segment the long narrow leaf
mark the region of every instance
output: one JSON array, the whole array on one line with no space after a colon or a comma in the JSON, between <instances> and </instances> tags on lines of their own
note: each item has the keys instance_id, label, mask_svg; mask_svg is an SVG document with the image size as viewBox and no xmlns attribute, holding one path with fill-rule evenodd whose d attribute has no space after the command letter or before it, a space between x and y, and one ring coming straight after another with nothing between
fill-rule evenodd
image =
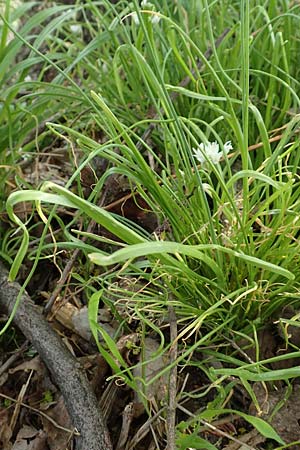
<instances>
[{"instance_id":1,"label":"long narrow leaf","mask_svg":"<svg viewBox=\"0 0 300 450\"><path fill-rule=\"evenodd\" d=\"M219 245L210 244L204 245L186 245L174 242L162 241L157 242L145 243L130 246L119 250L112 254L107 256L99 253L93 253L89 254L89 257L93 263L105 266L114 264L138 257L156 254L158 255L170 253L173 254L179 254L192 257L203 261L208 264L212 264L212 269L217 271L215 264L212 259L205 254L204 251L220 251L236 257L246 262L250 263L259 267L281 275L289 279L294 279L294 275L289 271L281 267L249 255L247 255Z\"/></svg>"}]
</instances>

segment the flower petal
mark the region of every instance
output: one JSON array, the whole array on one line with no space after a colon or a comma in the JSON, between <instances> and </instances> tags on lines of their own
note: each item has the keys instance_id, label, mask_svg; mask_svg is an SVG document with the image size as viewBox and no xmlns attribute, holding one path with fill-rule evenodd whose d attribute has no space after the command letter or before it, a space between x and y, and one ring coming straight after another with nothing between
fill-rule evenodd
<instances>
[{"instance_id":1,"label":"flower petal","mask_svg":"<svg viewBox=\"0 0 300 450\"><path fill-rule=\"evenodd\" d=\"M224 145L224 150L226 153L226 154L231 150L233 150L233 147L231 141L227 141Z\"/></svg>"}]
</instances>

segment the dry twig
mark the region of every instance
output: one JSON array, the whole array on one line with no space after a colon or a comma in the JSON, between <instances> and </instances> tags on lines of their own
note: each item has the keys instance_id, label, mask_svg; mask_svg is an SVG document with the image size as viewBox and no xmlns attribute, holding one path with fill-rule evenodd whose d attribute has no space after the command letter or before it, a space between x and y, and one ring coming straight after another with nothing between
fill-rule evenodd
<instances>
[{"instance_id":1,"label":"dry twig","mask_svg":"<svg viewBox=\"0 0 300 450\"><path fill-rule=\"evenodd\" d=\"M174 450L176 447L175 442L176 434L175 430L176 426L176 410L177 404L176 400L177 390L177 366L175 365L170 369L169 380L169 387L168 392L169 398L167 414L167 445L166 450ZM170 327L170 340L172 344L169 354L170 358L170 364L175 363L177 356L178 345L177 336L177 321L175 313L173 306L169 305L168 310L169 319Z\"/></svg>"},{"instance_id":2,"label":"dry twig","mask_svg":"<svg viewBox=\"0 0 300 450\"><path fill-rule=\"evenodd\" d=\"M0 370L0 376L8 370L11 366L27 348L28 347L28 343L26 340L19 349L14 353L1 365Z\"/></svg>"}]
</instances>

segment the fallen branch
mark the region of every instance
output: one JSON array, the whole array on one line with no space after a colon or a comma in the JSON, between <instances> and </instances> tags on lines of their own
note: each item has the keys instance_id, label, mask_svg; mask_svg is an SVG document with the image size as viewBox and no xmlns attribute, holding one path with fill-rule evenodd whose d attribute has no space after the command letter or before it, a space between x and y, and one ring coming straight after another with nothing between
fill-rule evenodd
<instances>
[{"instance_id":1,"label":"fallen branch","mask_svg":"<svg viewBox=\"0 0 300 450\"><path fill-rule=\"evenodd\" d=\"M109 434L104 421L95 396L88 381L85 373L77 361L68 350L40 312L38 307L34 304L26 292L22 296L21 301L14 318L14 323L31 342L37 351L50 372L54 381L60 390L62 394L73 425L80 434L74 437L76 444L76 450L112 450ZM8 271L0 262L0 308L8 315L12 312L13 306L21 288L18 283L8 282Z\"/></svg>"},{"instance_id":2,"label":"fallen branch","mask_svg":"<svg viewBox=\"0 0 300 450\"><path fill-rule=\"evenodd\" d=\"M166 450L172 450L176 448L176 411L177 403L176 399L177 393L177 367L175 364L170 370L169 379L168 398L167 421L167 445ZM178 349L178 344L177 321L175 311L172 305L169 305L168 309L168 313L170 326L170 340L172 343L169 353L170 365L176 361Z\"/></svg>"}]
</instances>

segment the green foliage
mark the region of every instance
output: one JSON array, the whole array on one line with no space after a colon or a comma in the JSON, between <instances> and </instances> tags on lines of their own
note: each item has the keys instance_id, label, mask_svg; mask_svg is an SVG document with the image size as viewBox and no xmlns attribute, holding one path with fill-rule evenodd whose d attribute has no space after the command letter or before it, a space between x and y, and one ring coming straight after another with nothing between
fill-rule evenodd
<instances>
[{"instance_id":1,"label":"green foliage","mask_svg":"<svg viewBox=\"0 0 300 450\"><path fill-rule=\"evenodd\" d=\"M46 404L46 405L53 402L53 395L51 391L50 390L46 390L44 393L42 403Z\"/></svg>"},{"instance_id":2,"label":"green foliage","mask_svg":"<svg viewBox=\"0 0 300 450\"><path fill-rule=\"evenodd\" d=\"M177 439L177 443L180 449L185 449L189 447L200 448L208 448L213 450L217 448L208 443L207 442L208 447L204 447L205 440L204 440L198 436L199 432L203 426L209 427L209 420L221 414L227 413L240 415L243 419L251 424L260 434L281 444L284 444L284 442L273 428L264 420L258 417L256 417L233 410L224 409L220 410L208 410L188 422L181 422L178 427L179 431ZM193 433L187 434L186 431L193 429Z\"/></svg>"},{"instance_id":3,"label":"green foliage","mask_svg":"<svg viewBox=\"0 0 300 450\"><path fill-rule=\"evenodd\" d=\"M218 416L224 413L224 394L229 377L240 379L252 394L251 381L286 380L300 375L298 368L270 370L264 366L271 361L259 361L246 365L238 351L223 344L226 340L244 337L259 351L255 337L257 329L281 311L287 301L299 308L299 217L300 213L299 148L299 63L299 4L286 2L211 1L155 1L143 12L136 1L111 3L104 0L79 2L72 6L60 4L39 10L37 2L25 3L13 10L7 1L2 18L0 48L0 80L1 98L0 119L1 212L8 215L9 224L0 228L0 256L11 265L10 280L16 279L23 261L33 260L33 267L23 286L24 290L41 258L56 258L57 250L80 248L87 259L76 279L87 291L91 329L100 351L118 376L122 376L131 387L137 388L133 375L113 340L97 323L97 311L100 300L108 304L118 317L116 301L123 298L130 318L138 321L143 335L153 330L160 338L160 353L165 354L170 348L160 327L172 304L179 323L179 350L177 360L167 366L151 383L176 364L195 366L221 389L213 404ZM135 198L141 198L158 219L159 225L168 224L164 232L151 231L100 206L99 201L111 174L121 176L127 180ZM34 184L25 178L21 163L39 156L52 143L59 142L66 151L71 170L62 188L54 179ZM99 160L106 160L107 168L97 179L89 195L84 194L81 177L82 171ZM178 433L178 448L216 448L199 437L197 428L194 434ZM216 140L222 157L216 164L207 154L202 165L194 158L194 150ZM238 413L263 435L282 442L266 422ZM103 238L86 231L91 219L110 232L113 237ZM38 244L33 244L34 218L45 227ZM25 201L32 213L24 220L15 210ZM139 290L122 286L123 280L141 284ZM214 42L227 26L228 32L218 48ZM71 218L61 218L61 207L72 212ZM225 367L211 368L211 357L215 358ZM153 125L151 139L143 139L143 133ZM205 360L194 362L193 355L201 351ZM226 154L225 144L232 141L233 154ZM101 240L111 247L98 248L94 242ZM298 351L274 359L298 357ZM34 7L37 11L26 20L26 16ZM53 237L53 223L60 232ZM45 239L49 231L54 243ZM189 77L189 83L180 84L185 77ZM211 55L205 53L210 46ZM104 343L99 342L99 332ZM291 323L298 323L298 316Z\"/></svg>"}]
</instances>

